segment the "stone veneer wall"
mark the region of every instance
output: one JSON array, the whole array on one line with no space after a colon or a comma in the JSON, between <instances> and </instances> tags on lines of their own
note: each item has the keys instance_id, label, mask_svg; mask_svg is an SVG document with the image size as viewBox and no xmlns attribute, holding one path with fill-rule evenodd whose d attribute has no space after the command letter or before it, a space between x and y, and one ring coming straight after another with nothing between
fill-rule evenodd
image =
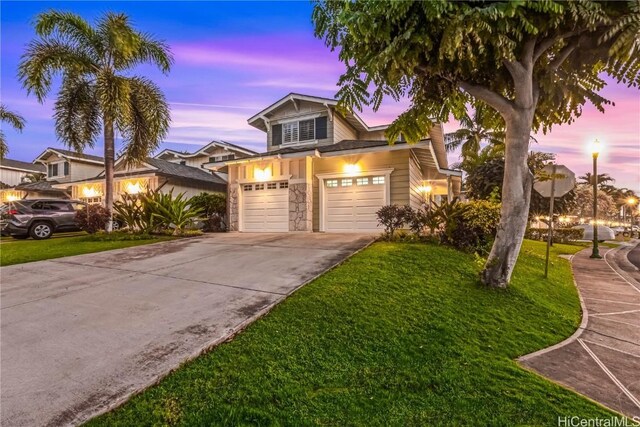
<instances>
[{"instance_id":1,"label":"stone veneer wall","mask_svg":"<svg viewBox=\"0 0 640 427\"><path fill-rule=\"evenodd\" d=\"M239 231L239 204L238 194L239 190L238 186L234 185L229 185L228 192L228 202L229 222L228 227L230 231Z\"/></svg>"},{"instance_id":2,"label":"stone veneer wall","mask_svg":"<svg viewBox=\"0 0 640 427\"><path fill-rule=\"evenodd\" d=\"M311 183L303 183L293 184L289 183L289 231L312 231L312 199L312 187Z\"/></svg>"}]
</instances>

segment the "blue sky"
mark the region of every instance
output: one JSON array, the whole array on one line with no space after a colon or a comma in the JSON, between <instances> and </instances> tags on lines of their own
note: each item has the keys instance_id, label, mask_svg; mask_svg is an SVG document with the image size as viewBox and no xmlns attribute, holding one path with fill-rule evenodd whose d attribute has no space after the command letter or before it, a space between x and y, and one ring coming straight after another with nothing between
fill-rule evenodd
<instances>
[{"instance_id":1,"label":"blue sky","mask_svg":"<svg viewBox=\"0 0 640 427\"><path fill-rule=\"evenodd\" d=\"M335 53L330 52L320 40L314 38L311 17L312 4L308 2L22 2L2 1L0 8L1 62L0 66L2 102L27 118L27 126L22 135L6 128L11 158L30 161L48 146L63 146L56 140L51 114L55 90L44 105L39 105L33 96L27 97L16 78L17 65L25 46L34 36L31 22L38 13L53 8L76 12L91 22L107 10L128 14L137 28L164 40L170 45L176 61L168 77L148 67L142 67L135 72L151 77L164 91L172 108L172 128L163 148L193 149L215 139L223 139L261 151L265 148L265 135L247 125L246 119L289 92L332 97L338 88L334 85L343 69ZM639 91L614 84L605 89L605 94L617 103L603 115L588 105L576 123L555 128L549 135L538 135L539 144L532 149L557 153L559 160L581 175L590 168L590 158L586 150L590 140L599 137L608 148L602 157L601 168L616 178L618 184L640 190L640 101ZM379 113L364 111L363 116L370 125L388 123L407 107L407 102L385 102ZM86 152L101 155L102 148L99 140L94 148ZM452 122L445 125L446 132L456 130L457 124Z\"/></svg>"}]
</instances>

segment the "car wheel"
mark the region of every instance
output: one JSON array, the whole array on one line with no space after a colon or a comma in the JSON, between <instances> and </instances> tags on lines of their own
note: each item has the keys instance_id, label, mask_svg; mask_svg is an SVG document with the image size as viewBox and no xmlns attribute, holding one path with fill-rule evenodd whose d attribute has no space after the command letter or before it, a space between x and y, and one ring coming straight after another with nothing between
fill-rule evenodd
<instances>
[{"instance_id":1,"label":"car wheel","mask_svg":"<svg viewBox=\"0 0 640 427\"><path fill-rule=\"evenodd\" d=\"M45 222L35 222L30 229L29 233L32 238L36 240L41 240L50 238L53 233L53 229L51 225Z\"/></svg>"},{"instance_id":2,"label":"car wheel","mask_svg":"<svg viewBox=\"0 0 640 427\"><path fill-rule=\"evenodd\" d=\"M22 240L26 239L30 236L26 235L13 235L11 236L13 239Z\"/></svg>"},{"instance_id":3,"label":"car wheel","mask_svg":"<svg viewBox=\"0 0 640 427\"><path fill-rule=\"evenodd\" d=\"M112 221L112 231L116 231L120 230L121 226L121 223L118 221Z\"/></svg>"}]
</instances>

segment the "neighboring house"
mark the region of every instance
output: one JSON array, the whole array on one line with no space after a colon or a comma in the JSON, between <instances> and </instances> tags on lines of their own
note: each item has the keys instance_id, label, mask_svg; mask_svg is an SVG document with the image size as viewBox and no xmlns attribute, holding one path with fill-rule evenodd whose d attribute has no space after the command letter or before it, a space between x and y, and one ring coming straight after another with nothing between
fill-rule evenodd
<instances>
[{"instance_id":1,"label":"neighboring house","mask_svg":"<svg viewBox=\"0 0 640 427\"><path fill-rule=\"evenodd\" d=\"M5 185L12 187L17 185L23 183L28 175L33 175L35 176L42 175L46 172L46 168L41 164L37 164L19 161L5 158L5 159L0 160L0 182Z\"/></svg>"},{"instance_id":2,"label":"neighboring house","mask_svg":"<svg viewBox=\"0 0 640 427\"><path fill-rule=\"evenodd\" d=\"M156 158L149 158L138 167L126 167L124 159L120 158L115 162L114 183L114 200L118 200L123 194L136 194L149 190L155 190L165 193L173 191L174 196L180 193L184 193L187 198L203 192L226 192L227 182L215 173L204 169ZM84 201L88 203L102 203L104 199L104 170L92 178L65 184L54 184L54 187L60 188L70 185L69 191L72 198Z\"/></svg>"},{"instance_id":3,"label":"neighboring house","mask_svg":"<svg viewBox=\"0 0 640 427\"><path fill-rule=\"evenodd\" d=\"M199 168L206 164L215 164L230 160L241 158L254 155L259 153L252 150L247 149L240 146L223 141L218 141L214 140L194 153L180 152L170 149L166 149L160 152L155 158L185 165Z\"/></svg>"},{"instance_id":4,"label":"neighboring house","mask_svg":"<svg viewBox=\"0 0 640 427\"><path fill-rule=\"evenodd\" d=\"M227 161L229 182L228 197L229 222L231 231L275 231L378 232L376 212L382 205L393 204L420 207L429 199L451 199L460 193L462 172L448 169L442 125L433 126L428 139L410 145L400 140L391 146L385 139L384 133L388 126L370 127L354 113L342 115L336 110L337 100L291 93L249 119L249 125L266 132L267 152L249 157ZM213 169L216 165L204 165Z\"/></svg>"},{"instance_id":5,"label":"neighboring house","mask_svg":"<svg viewBox=\"0 0 640 427\"><path fill-rule=\"evenodd\" d=\"M68 183L94 176L104 169L104 161L102 157L77 153L67 150L49 147L34 160L34 164L41 165L46 176L44 181L29 183L21 183L15 186L10 198L15 199L30 199L43 197L60 198L69 198L70 196Z\"/></svg>"}]
</instances>

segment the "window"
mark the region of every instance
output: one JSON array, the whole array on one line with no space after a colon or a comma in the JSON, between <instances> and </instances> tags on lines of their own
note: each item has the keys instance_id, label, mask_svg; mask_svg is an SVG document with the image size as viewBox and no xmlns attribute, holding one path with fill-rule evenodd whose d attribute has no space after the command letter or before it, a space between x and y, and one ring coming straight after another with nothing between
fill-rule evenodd
<instances>
[{"instance_id":1,"label":"window","mask_svg":"<svg viewBox=\"0 0 640 427\"><path fill-rule=\"evenodd\" d=\"M315 122L312 118L312 120L299 121L299 141L305 141L314 140L315 137L314 132Z\"/></svg>"},{"instance_id":2,"label":"window","mask_svg":"<svg viewBox=\"0 0 640 427\"><path fill-rule=\"evenodd\" d=\"M58 166L60 166L56 163L54 164L49 164L48 167L48 177L53 177L58 176Z\"/></svg>"},{"instance_id":3,"label":"window","mask_svg":"<svg viewBox=\"0 0 640 427\"><path fill-rule=\"evenodd\" d=\"M280 182L279 186L281 188L279 189L284 189L288 188L288 182L284 181L286 182Z\"/></svg>"},{"instance_id":4,"label":"window","mask_svg":"<svg viewBox=\"0 0 640 427\"><path fill-rule=\"evenodd\" d=\"M69 175L69 171L70 167L69 162L58 162L54 163L48 164L48 177L52 177L65 176Z\"/></svg>"},{"instance_id":5,"label":"window","mask_svg":"<svg viewBox=\"0 0 640 427\"><path fill-rule=\"evenodd\" d=\"M315 139L315 120L312 119L302 121L286 123L282 124L283 143L288 144L305 141L311 141Z\"/></svg>"},{"instance_id":6,"label":"window","mask_svg":"<svg viewBox=\"0 0 640 427\"><path fill-rule=\"evenodd\" d=\"M284 143L289 143L298 142L298 122L289 123L283 124L283 139Z\"/></svg>"},{"instance_id":7,"label":"window","mask_svg":"<svg viewBox=\"0 0 640 427\"><path fill-rule=\"evenodd\" d=\"M209 157L209 162L213 163L218 162L230 160L232 160L235 158L235 154L230 154L228 155L221 155L217 156Z\"/></svg>"},{"instance_id":8,"label":"window","mask_svg":"<svg viewBox=\"0 0 640 427\"><path fill-rule=\"evenodd\" d=\"M102 202L102 197L86 197L79 199L82 201L88 204L101 204ZM81 210L84 206L80 204L76 204L75 209L77 210Z\"/></svg>"},{"instance_id":9,"label":"window","mask_svg":"<svg viewBox=\"0 0 640 427\"><path fill-rule=\"evenodd\" d=\"M365 178L357 178L356 181L356 185L360 186L363 185L368 185L369 183L369 178L367 177L363 177Z\"/></svg>"},{"instance_id":10,"label":"window","mask_svg":"<svg viewBox=\"0 0 640 427\"><path fill-rule=\"evenodd\" d=\"M347 187L352 186L353 182L353 180L349 178L350 179L342 179L341 186L343 187Z\"/></svg>"},{"instance_id":11,"label":"window","mask_svg":"<svg viewBox=\"0 0 640 427\"><path fill-rule=\"evenodd\" d=\"M338 186L338 180L336 179L329 179L331 180L326 180L326 187L330 188L334 188Z\"/></svg>"},{"instance_id":12,"label":"window","mask_svg":"<svg viewBox=\"0 0 640 427\"><path fill-rule=\"evenodd\" d=\"M377 176L372 178L372 182L374 185L383 184L384 184L384 176Z\"/></svg>"},{"instance_id":13,"label":"window","mask_svg":"<svg viewBox=\"0 0 640 427\"><path fill-rule=\"evenodd\" d=\"M276 189L277 187L277 183L275 182L269 182L271 183L267 183L267 189Z\"/></svg>"},{"instance_id":14,"label":"window","mask_svg":"<svg viewBox=\"0 0 640 427\"><path fill-rule=\"evenodd\" d=\"M255 190L264 190L264 184L255 184Z\"/></svg>"},{"instance_id":15,"label":"window","mask_svg":"<svg viewBox=\"0 0 640 427\"><path fill-rule=\"evenodd\" d=\"M244 191L252 191L253 187L252 185L248 184L246 185L244 185L243 188Z\"/></svg>"},{"instance_id":16,"label":"window","mask_svg":"<svg viewBox=\"0 0 640 427\"><path fill-rule=\"evenodd\" d=\"M70 165L68 161L65 161L64 164L64 176L68 176L69 174L69 167Z\"/></svg>"},{"instance_id":17,"label":"window","mask_svg":"<svg viewBox=\"0 0 640 427\"><path fill-rule=\"evenodd\" d=\"M47 208L48 206L48 210L55 211L68 212L72 211L72 208L69 202L48 202L46 205Z\"/></svg>"}]
</instances>

